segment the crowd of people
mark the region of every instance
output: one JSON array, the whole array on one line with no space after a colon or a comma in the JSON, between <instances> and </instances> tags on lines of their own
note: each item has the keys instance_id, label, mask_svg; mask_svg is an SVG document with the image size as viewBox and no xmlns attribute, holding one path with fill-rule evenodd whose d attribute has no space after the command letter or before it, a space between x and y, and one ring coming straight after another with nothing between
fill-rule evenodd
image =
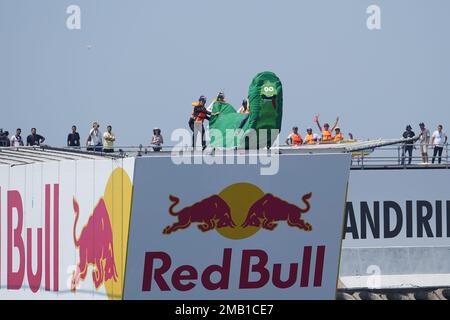
<instances>
[{"instance_id":1,"label":"crowd of people","mask_svg":"<svg viewBox=\"0 0 450 320\"><path fill-rule=\"evenodd\" d=\"M443 127L440 123L432 134L430 134L430 130L426 128L423 122L419 124L420 132L417 136L412 129L411 125L407 125L402 137L409 140L404 143L402 150L402 165L404 165L408 153L408 164L411 164L412 160L413 151L415 148L415 143L419 140L420 151L422 160L422 164L429 164L428 150L431 149L433 150L432 162L430 163L434 164L436 159L439 164L441 163L443 150L446 144L448 139L447 135L443 131Z\"/></svg>"},{"instance_id":2,"label":"crowd of people","mask_svg":"<svg viewBox=\"0 0 450 320\"><path fill-rule=\"evenodd\" d=\"M435 164L436 158L439 165L442 161L442 155L444 147L447 143L448 138L440 123L432 135L423 122L419 124L420 131L417 136L410 125L407 125L402 137L407 140L402 147L402 166L408 156L408 164L411 164L416 142L419 141L422 164L429 164L428 150L433 149L433 154L431 163ZM338 143L345 140L344 135L338 125L340 117L337 117L335 123L330 127L329 123L320 124L319 115L313 119L321 135L314 133L312 127L307 128L304 138L300 135L298 126L293 127L285 142L288 146L310 145L320 143ZM220 112L212 112L213 102L225 102L225 94L221 91L212 103L206 108L206 97L202 95L197 102L192 103L193 109L189 121L189 126L192 131L192 144L194 148L198 134L201 134L202 148L206 148L204 121L215 115L219 116ZM111 125L108 125L106 130L102 135L99 122L94 121L90 130L85 143L87 151L91 151L108 153L115 152L114 145L116 138ZM9 132L0 128L0 147L40 146L45 141L45 137L37 133L37 128L32 128L25 141L21 137L22 130L18 128L13 136L9 138ZM67 146L71 148L81 148L81 139L76 126L73 125L67 137ZM160 128L154 128L150 144L155 152L161 151L164 141ZM248 99L244 99L238 112L244 116L237 130L238 133L247 121L251 112ZM348 132L348 140L353 140L353 135Z\"/></svg>"},{"instance_id":3,"label":"crowd of people","mask_svg":"<svg viewBox=\"0 0 450 320\"><path fill-rule=\"evenodd\" d=\"M26 145L26 146L39 146L45 141L45 137L41 135L37 134L37 129L32 127L31 132L26 139L26 144L24 142L21 135L21 129L17 128L15 134L9 139L9 132L2 129L0 129L0 147L10 147L8 146L18 147Z\"/></svg>"},{"instance_id":4,"label":"crowd of people","mask_svg":"<svg viewBox=\"0 0 450 320\"><path fill-rule=\"evenodd\" d=\"M339 117L337 117L335 122L331 129L329 123L324 123L322 127L319 121L319 115L314 117L314 121L318 128L321 135L314 133L312 127L307 127L304 139L302 137L297 126L293 127L285 142L286 144L291 146L310 145L315 144L321 142L339 142L344 140L344 135L338 125ZM353 140L353 136L350 132L348 135L350 140Z\"/></svg>"},{"instance_id":5,"label":"crowd of people","mask_svg":"<svg viewBox=\"0 0 450 320\"><path fill-rule=\"evenodd\" d=\"M85 143L87 151L91 151L109 153L115 152L114 145L116 139L115 135L112 131L112 126L108 124L106 131L102 134L100 130L100 125L98 121L92 123L92 127L89 132ZM2 129L0 129L0 147L40 146L45 141L45 137L37 133L37 128L31 128L31 134L26 137L26 144L21 135L22 129L17 127L15 134L11 137L9 137L9 132ZM78 149L81 149L81 140L80 135L77 131L76 125L73 125L70 132L67 137L67 147ZM159 128L154 128L152 137L150 143L154 151L161 151L164 141Z\"/></svg>"}]
</instances>

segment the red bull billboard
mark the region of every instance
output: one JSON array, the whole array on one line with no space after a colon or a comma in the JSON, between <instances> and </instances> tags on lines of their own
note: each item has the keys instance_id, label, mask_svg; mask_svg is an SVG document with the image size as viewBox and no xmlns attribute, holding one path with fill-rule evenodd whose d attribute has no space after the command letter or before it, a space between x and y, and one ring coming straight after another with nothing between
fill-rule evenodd
<instances>
[{"instance_id":1,"label":"red bull billboard","mask_svg":"<svg viewBox=\"0 0 450 320\"><path fill-rule=\"evenodd\" d=\"M262 176L257 166L238 165L231 168L219 165L203 166L176 165L167 157L136 159L132 215L129 244L133 249L128 252L124 299L131 299L334 299L336 289L346 193L349 173L350 157L344 154L329 155L312 155L280 156L280 170L275 176ZM317 180L316 172L320 170L320 177L327 177L327 181ZM155 181L159 181L157 188L149 188Z\"/></svg>"},{"instance_id":2,"label":"red bull billboard","mask_svg":"<svg viewBox=\"0 0 450 320\"><path fill-rule=\"evenodd\" d=\"M132 184L134 165L134 159L112 160L75 160L34 164L13 167L0 165L0 299L122 299L125 280L126 255L132 196Z\"/></svg>"}]
</instances>

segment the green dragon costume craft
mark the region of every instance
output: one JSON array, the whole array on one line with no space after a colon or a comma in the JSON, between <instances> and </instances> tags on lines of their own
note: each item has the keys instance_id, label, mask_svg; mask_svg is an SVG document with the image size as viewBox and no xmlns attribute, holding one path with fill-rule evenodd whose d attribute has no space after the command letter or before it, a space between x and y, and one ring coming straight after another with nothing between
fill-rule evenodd
<instances>
[{"instance_id":1,"label":"green dragon costume craft","mask_svg":"<svg viewBox=\"0 0 450 320\"><path fill-rule=\"evenodd\" d=\"M282 85L280 79L272 72L265 71L256 75L249 86L248 97L248 106L250 113L247 120L240 131L238 128L241 122L246 115L238 113L234 107L230 104L222 101L217 101L213 103L212 113L220 112L220 114L211 117L209 124L211 142L211 146L217 148L240 148L251 149L261 147L271 147L281 129L283 101ZM275 129L276 134L271 134L273 129Z\"/></svg>"}]
</instances>

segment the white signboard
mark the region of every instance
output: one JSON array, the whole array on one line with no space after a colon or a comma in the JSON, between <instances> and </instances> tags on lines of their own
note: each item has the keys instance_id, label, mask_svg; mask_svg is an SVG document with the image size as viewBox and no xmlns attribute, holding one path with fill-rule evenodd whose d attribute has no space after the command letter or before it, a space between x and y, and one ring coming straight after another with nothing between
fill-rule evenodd
<instances>
[{"instance_id":1,"label":"white signboard","mask_svg":"<svg viewBox=\"0 0 450 320\"><path fill-rule=\"evenodd\" d=\"M38 163L19 166L0 166L0 299L122 299L126 252L126 243L131 203L134 159L121 159L117 160L105 159Z\"/></svg>"},{"instance_id":2,"label":"white signboard","mask_svg":"<svg viewBox=\"0 0 450 320\"><path fill-rule=\"evenodd\" d=\"M335 299L346 189L349 173L350 155L344 154L329 155L281 155L278 175L261 175L259 165L175 165L170 157L136 158L132 215L127 263L124 299Z\"/></svg>"},{"instance_id":3,"label":"white signboard","mask_svg":"<svg viewBox=\"0 0 450 320\"><path fill-rule=\"evenodd\" d=\"M398 247L449 246L450 240L450 193L448 189L450 182L450 170L424 170L371 170L351 171L348 196L346 224L344 228L343 248Z\"/></svg>"}]
</instances>

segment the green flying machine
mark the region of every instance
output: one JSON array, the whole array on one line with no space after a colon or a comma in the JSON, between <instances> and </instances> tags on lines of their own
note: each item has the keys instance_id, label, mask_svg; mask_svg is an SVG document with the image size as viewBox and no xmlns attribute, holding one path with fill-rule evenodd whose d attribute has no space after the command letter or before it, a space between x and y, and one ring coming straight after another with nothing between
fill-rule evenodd
<instances>
[{"instance_id":1,"label":"green flying machine","mask_svg":"<svg viewBox=\"0 0 450 320\"><path fill-rule=\"evenodd\" d=\"M272 146L281 129L283 102L282 85L280 79L272 72L266 71L256 75L249 86L248 95L248 103L249 115L238 113L232 105L223 101L215 101L212 106L212 113L220 112L220 114L211 117L209 124L210 143L213 148L235 148L252 149L263 148ZM243 119L248 116L248 118L243 124Z\"/></svg>"}]
</instances>

